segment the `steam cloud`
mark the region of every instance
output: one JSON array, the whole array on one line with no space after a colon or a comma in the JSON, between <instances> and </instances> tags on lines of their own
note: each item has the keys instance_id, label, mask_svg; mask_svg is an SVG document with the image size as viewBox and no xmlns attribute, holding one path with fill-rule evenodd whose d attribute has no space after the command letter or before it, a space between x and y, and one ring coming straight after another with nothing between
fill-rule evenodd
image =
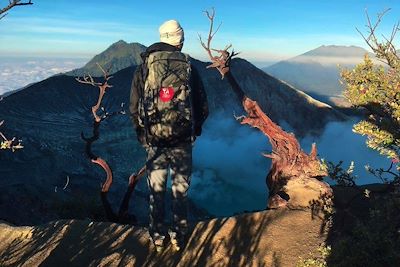
<instances>
[{"instance_id":1,"label":"steam cloud","mask_svg":"<svg viewBox=\"0 0 400 267\"><path fill-rule=\"evenodd\" d=\"M219 216L228 216L241 212L265 209L268 195L268 190L264 181L270 168L270 160L260 154L271 150L268 139L259 130L251 128L247 125L242 125L228 114L221 113L211 117L207 120L201 137L196 141L193 154L194 171L192 177L192 182L189 192L189 197L199 206L205 209L212 214ZM366 138L352 132L352 127L358 120L354 119L346 122L333 122L328 124L323 134L317 138L307 137L299 141L302 147L308 154L312 143L316 142L320 158L337 163L343 159L343 167L347 168L352 160L356 163L354 174L358 176L357 184L375 183L380 181L365 170L364 166L368 164L373 167L387 167L390 161L364 145Z\"/></svg>"},{"instance_id":2,"label":"steam cloud","mask_svg":"<svg viewBox=\"0 0 400 267\"><path fill-rule=\"evenodd\" d=\"M318 138L305 138L300 142L303 149L309 149L312 142L316 142L318 150L319 157L331 162L338 163L341 159L343 162L342 167L347 169L351 162L354 161L355 167L354 173L357 177L356 183L362 185L360 184L376 183L381 181L372 175L365 170L365 165L369 165L374 168L387 168L390 164L390 159L382 156L377 152L367 147L365 143L367 137L352 132L352 126L360 120L358 119L353 119L345 122L333 122L328 124L323 134Z\"/></svg>"},{"instance_id":3,"label":"steam cloud","mask_svg":"<svg viewBox=\"0 0 400 267\"><path fill-rule=\"evenodd\" d=\"M262 152L266 152L270 150L267 138L258 130L242 125L234 119L233 115L219 113L208 119L204 127L202 136L196 141L193 154L194 171L192 177L192 182L189 194L192 199L200 206L208 210L210 213L218 215L229 215L247 210L257 210L265 208L267 196L267 190L265 182L265 178L270 167L270 161L261 155Z\"/></svg>"}]
</instances>

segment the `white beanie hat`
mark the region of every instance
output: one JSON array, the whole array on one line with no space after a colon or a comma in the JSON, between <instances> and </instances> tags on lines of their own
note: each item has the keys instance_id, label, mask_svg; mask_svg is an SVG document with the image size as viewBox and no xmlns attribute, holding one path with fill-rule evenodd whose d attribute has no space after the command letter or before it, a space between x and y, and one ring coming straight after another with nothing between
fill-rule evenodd
<instances>
[{"instance_id":1,"label":"white beanie hat","mask_svg":"<svg viewBox=\"0 0 400 267\"><path fill-rule=\"evenodd\" d=\"M178 21L174 20L170 20L165 22L159 27L160 39L160 41L175 46L177 46L183 43L184 39L184 32Z\"/></svg>"}]
</instances>

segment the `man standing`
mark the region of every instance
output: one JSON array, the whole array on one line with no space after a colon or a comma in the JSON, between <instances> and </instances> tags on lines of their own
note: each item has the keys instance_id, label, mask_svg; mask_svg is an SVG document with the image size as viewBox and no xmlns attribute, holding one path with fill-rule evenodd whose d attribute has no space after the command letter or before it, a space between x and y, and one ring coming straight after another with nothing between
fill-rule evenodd
<instances>
[{"instance_id":1,"label":"man standing","mask_svg":"<svg viewBox=\"0 0 400 267\"><path fill-rule=\"evenodd\" d=\"M192 144L197 136L201 135L202 125L208 115L208 109L206 96L202 82L197 71L190 63L188 55L181 52L184 40L184 32L178 21L170 20L162 24L159 29L161 42L156 43L148 47L142 55L143 63L138 66L133 77L130 100L130 111L138 139L147 150L147 160L146 164L150 194L150 216L149 233L157 249L162 249L166 232L164 224L166 182L169 172L172 180L172 226L168 231L172 245L178 250L183 246L183 241L187 232L187 193L190 183L190 178L192 170Z\"/></svg>"}]
</instances>

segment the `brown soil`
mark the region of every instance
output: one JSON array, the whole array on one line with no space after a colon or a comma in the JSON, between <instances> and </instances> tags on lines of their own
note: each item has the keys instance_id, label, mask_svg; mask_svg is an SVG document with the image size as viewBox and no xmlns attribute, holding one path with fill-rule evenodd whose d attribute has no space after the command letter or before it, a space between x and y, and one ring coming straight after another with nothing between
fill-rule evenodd
<instances>
[{"instance_id":1,"label":"brown soil","mask_svg":"<svg viewBox=\"0 0 400 267\"><path fill-rule=\"evenodd\" d=\"M300 256L307 258L310 252L315 252L321 243L325 242L326 236L321 230L324 222L317 217L312 217L310 210L293 210L284 209L250 213L228 218L222 218L199 222L193 226L191 235L185 248L175 253L169 245L163 252L157 253L149 240L148 232L143 228L108 223L72 220L58 221L35 227L14 227L4 223L0 223L0 266L7 266L182 266L295 266Z\"/></svg>"}]
</instances>

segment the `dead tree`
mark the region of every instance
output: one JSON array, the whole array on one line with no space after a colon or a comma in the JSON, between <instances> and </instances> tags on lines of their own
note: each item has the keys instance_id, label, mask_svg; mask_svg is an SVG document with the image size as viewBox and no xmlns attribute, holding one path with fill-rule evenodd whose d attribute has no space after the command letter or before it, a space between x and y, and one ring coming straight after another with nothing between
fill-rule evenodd
<instances>
[{"instance_id":1,"label":"dead tree","mask_svg":"<svg viewBox=\"0 0 400 267\"><path fill-rule=\"evenodd\" d=\"M13 8L17 6L29 5L33 5L32 0L29 0L29 2L21 2L21 0L9 0L9 4L5 7L1 9L0 10L0 19L4 18L8 13L5 13L8 11Z\"/></svg>"},{"instance_id":2,"label":"dead tree","mask_svg":"<svg viewBox=\"0 0 400 267\"><path fill-rule=\"evenodd\" d=\"M14 152L15 150L23 148L22 143L21 145L21 140L19 140L14 137L10 139L8 139L0 130L0 138L1 136L0 143L0 149L9 149L13 151ZM0 19L4 18L8 13L6 13L7 11L16 6L29 5L30 5L34 4L30 1L21 3L21 0L9 0L9 4L5 7L1 9L0 10ZM4 125L4 121L0 121L0 126ZM1 97L0 102L2 99Z\"/></svg>"},{"instance_id":3,"label":"dead tree","mask_svg":"<svg viewBox=\"0 0 400 267\"><path fill-rule=\"evenodd\" d=\"M391 34L389 38L383 36L384 41L380 42L376 35L376 31L378 27L386 13L390 11L390 8L378 13L377 20L373 25L367 11L366 12L367 24L366 26L368 35L364 35L357 27L356 29L362 37L366 43L372 50L375 54L378 59L379 60L390 67L395 69L399 67L400 57L394 43L395 38L397 34L400 29L400 21L393 26Z\"/></svg>"},{"instance_id":4,"label":"dead tree","mask_svg":"<svg viewBox=\"0 0 400 267\"><path fill-rule=\"evenodd\" d=\"M0 149L2 150L9 149L13 151L11 152L14 152L19 149L23 149L22 140L20 140L15 137L11 138L12 139L7 138L4 133L0 131ZM0 121L0 127L3 126L4 122L4 120ZM0 101L0 103L3 99L1 96Z\"/></svg>"},{"instance_id":5,"label":"dead tree","mask_svg":"<svg viewBox=\"0 0 400 267\"><path fill-rule=\"evenodd\" d=\"M19 140L15 137L8 139L0 130L0 138L1 136L0 143L0 149L8 149L12 150L12 152L16 151L18 149L23 149L22 140ZM0 121L0 125L1 127L4 123L4 121Z\"/></svg>"},{"instance_id":6,"label":"dead tree","mask_svg":"<svg viewBox=\"0 0 400 267\"><path fill-rule=\"evenodd\" d=\"M201 44L208 54L212 63L207 68L215 67L219 71L223 78L226 77L234 92L243 106L244 110L247 112L247 116L242 116L240 119L241 124L247 124L260 130L267 136L272 146L272 152L269 154L264 154L264 156L272 159L272 163L271 168L266 178L266 183L269 189L269 199L267 207L272 208L281 207L287 205L292 193L287 187L289 181L301 180L301 183L309 183L309 180L317 184L320 195L331 192L328 185L319 181L322 177L327 176L327 170L321 163L317 157L317 152L316 145L313 144L310 154L305 153L301 148L294 134L285 132L265 114L256 102L247 97L230 70L230 61L237 53L227 51L232 45L227 45L225 49L221 50L211 48L211 43L212 39L219 28L213 33L213 26L215 14L214 10L211 12L205 11L206 14L210 21L210 29L206 45L199 35ZM212 52L216 52L220 55L214 56Z\"/></svg>"},{"instance_id":7,"label":"dead tree","mask_svg":"<svg viewBox=\"0 0 400 267\"><path fill-rule=\"evenodd\" d=\"M96 82L91 75L86 75L82 78L75 78L79 83L91 85L99 88L99 96L96 104L90 109L94 118L92 136L86 138L82 132L81 137L86 143L86 153L92 163L99 165L106 173L106 179L102 186L100 194L103 206L104 207L107 219L114 222L132 224L136 221L134 216L128 214L129 201L139 178L144 174L145 170L144 167L136 173L133 173L129 178L128 183L128 187L120 207L118 214L114 212L108 200L107 196L113 181L113 172L106 160L94 154L92 150L92 144L100 138L100 126L101 122L110 117L117 114L125 114L123 108L123 104L121 104L121 110L114 112L107 112L104 107L101 107L102 99L105 94L107 89L113 86L107 83L112 77L98 64L97 64L103 73L103 82ZM103 112L98 115L99 109Z\"/></svg>"}]
</instances>

